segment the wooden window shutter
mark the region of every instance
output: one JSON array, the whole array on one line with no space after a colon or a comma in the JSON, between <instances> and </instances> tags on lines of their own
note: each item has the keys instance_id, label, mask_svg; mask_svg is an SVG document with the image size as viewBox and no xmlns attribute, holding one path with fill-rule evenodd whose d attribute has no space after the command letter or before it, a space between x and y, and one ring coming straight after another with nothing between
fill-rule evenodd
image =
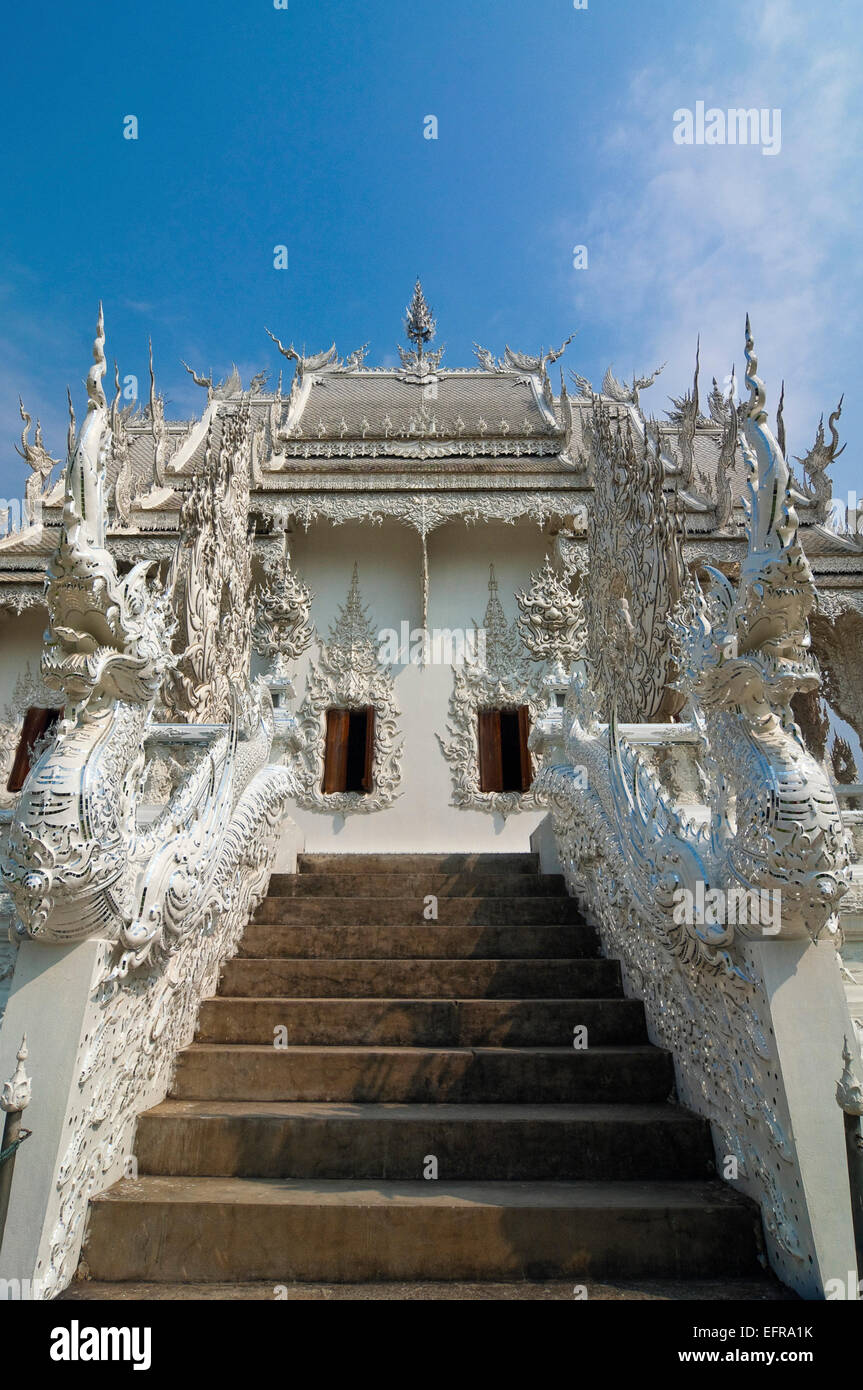
<instances>
[{"instance_id":1,"label":"wooden window shutter","mask_svg":"<svg viewBox=\"0 0 863 1390\"><path fill-rule=\"evenodd\" d=\"M532 762L528 742L530 726L529 706L523 705L518 707L518 720L519 746L521 769L521 789L524 793L529 790L533 781Z\"/></svg>"},{"instance_id":2,"label":"wooden window shutter","mask_svg":"<svg viewBox=\"0 0 863 1390\"><path fill-rule=\"evenodd\" d=\"M485 792L497 792L503 790L503 773L500 716L499 710L480 709L478 713L478 734L480 791Z\"/></svg>"},{"instance_id":3,"label":"wooden window shutter","mask_svg":"<svg viewBox=\"0 0 863 1390\"><path fill-rule=\"evenodd\" d=\"M374 706L367 706L364 711L366 716L364 769L361 783L363 791L371 792L373 787L375 721L375 711Z\"/></svg>"},{"instance_id":4,"label":"wooden window shutter","mask_svg":"<svg viewBox=\"0 0 863 1390\"><path fill-rule=\"evenodd\" d=\"M7 792L17 792L22 789L31 769L31 757L33 745L41 736L54 728L62 714L62 710L38 707L29 707L25 714L12 768L7 783Z\"/></svg>"},{"instance_id":5,"label":"wooden window shutter","mask_svg":"<svg viewBox=\"0 0 863 1390\"><path fill-rule=\"evenodd\" d=\"M330 708L327 712L327 722L324 771L322 790L324 794L344 791L346 787L350 714L350 710Z\"/></svg>"}]
</instances>

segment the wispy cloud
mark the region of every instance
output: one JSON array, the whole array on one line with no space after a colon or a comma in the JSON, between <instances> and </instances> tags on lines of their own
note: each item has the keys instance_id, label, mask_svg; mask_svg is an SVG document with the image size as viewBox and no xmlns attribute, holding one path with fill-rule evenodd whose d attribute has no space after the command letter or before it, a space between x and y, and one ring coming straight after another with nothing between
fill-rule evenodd
<instances>
[{"instance_id":1,"label":"wispy cloud","mask_svg":"<svg viewBox=\"0 0 863 1390\"><path fill-rule=\"evenodd\" d=\"M860 274L855 251L860 215L858 155L863 139L859 98L859 57L825 26L821 10L766 0L752 34L752 7L740 5L728 11L735 28L734 63L719 70L709 44L680 43L661 65L632 73L619 117L605 139L604 155L611 194L578 215L579 239L592 245L591 267L585 276L575 275L575 295L584 318L600 311L634 359L619 366L646 368L668 358L667 371L645 401L645 407L661 412L665 393L679 394L691 378L696 336L701 331L703 380L725 377L734 359L741 370L744 312L750 312L773 407L778 397L780 375L787 379L786 419L792 452L805 453L821 410L832 408L859 355L857 317L843 312L851 293L857 299ZM700 100L708 106L782 109L782 149L770 159L751 146L679 146L672 141L674 111ZM841 489L854 484L847 455L835 472ZM844 423L863 423L855 405L847 402Z\"/></svg>"}]
</instances>

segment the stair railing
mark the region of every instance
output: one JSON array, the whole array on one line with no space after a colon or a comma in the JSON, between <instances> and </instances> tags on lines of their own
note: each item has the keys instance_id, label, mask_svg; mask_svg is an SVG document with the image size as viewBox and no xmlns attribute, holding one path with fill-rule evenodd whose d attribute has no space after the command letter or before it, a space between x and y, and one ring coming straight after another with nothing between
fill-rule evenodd
<instances>
[{"instance_id":1,"label":"stair railing","mask_svg":"<svg viewBox=\"0 0 863 1390\"><path fill-rule=\"evenodd\" d=\"M30 772L13 811L0 869L14 912L13 932L19 944L0 1040L0 1076L9 1072L16 1043L26 1029L38 1073L31 1113L35 1138L25 1165L5 1166L10 1211L0 1257L0 1277L47 1299L67 1286L77 1267L89 1201L117 1179L137 1175L132 1150L137 1116L167 1094L178 1051L191 1041L201 999L215 991L222 963L234 953L249 916L266 892L295 778L290 766L269 763L274 731L273 703L263 680L252 686L242 673L221 683L232 691L230 719L209 724L152 726L154 704L177 659L171 649L173 622L168 596L148 585L146 563L121 577L106 545L105 462L110 450L110 417L101 383L105 367L101 310L85 420L69 450L61 537L46 574L49 626L42 657L42 678L66 700L63 718ZM191 757L153 815L146 814L159 741L184 745ZM224 615L225 640L232 653L243 650L246 609ZM184 693L204 709L203 691L187 673L196 669L197 651L185 653ZM247 544L245 514L226 529L233 543ZM216 487L230 474L231 460L210 472ZM240 450L249 442L226 431L227 446ZM243 497L227 491L226 506L240 509ZM195 630L210 652L213 633Z\"/></svg>"},{"instance_id":2,"label":"stair railing","mask_svg":"<svg viewBox=\"0 0 863 1390\"><path fill-rule=\"evenodd\" d=\"M534 732L533 746L548 762L534 785L551 813L536 841L548 869L558 867L600 933L605 954L620 959L626 991L644 1001L651 1040L673 1053L678 1099L711 1121L718 1174L751 1196L760 1206L767 1256L780 1279L806 1297L821 1298L856 1262L843 1126L827 1085L844 1035L853 1037L837 957L839 903L849 879L849 846L830 778L804 745L789 705L795 691L816 689L820 677L809 655L807 616L815 597L812 576L799 542L787 464L766 422L765 400L747 320L747 403L740 442L749 465L748 546L737 583L711 570L706 593L670 555L673 527L657 534L653 573L638 576L646 592L676 574L682 590L673 621L676 674L672 688L687 736L678 725L620 726L614 680L625 681L631 708L638 636L627 598L626 545L644 540L644 517L655 515L663 479L647 452L634 459L631 440L595 398L594 473L644 489L604 546L594 517L590 595L605 594L619 652L601 664L612 686L598 695L583 663L572 675L563 710L552 710ZM601 698L608 712L603 723L597 710Z\"/></svg>"}]
</instances>

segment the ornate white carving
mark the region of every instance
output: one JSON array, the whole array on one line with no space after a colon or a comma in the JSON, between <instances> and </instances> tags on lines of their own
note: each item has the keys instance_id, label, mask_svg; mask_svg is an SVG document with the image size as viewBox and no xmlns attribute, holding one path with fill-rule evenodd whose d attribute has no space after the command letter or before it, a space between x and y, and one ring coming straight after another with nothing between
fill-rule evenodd
<instances>
[{"instance_id":1,"label":"ornate white carving","mask_svg":"<svg viewBox=\"0 0 863 1390\"><path fill-rule=\"evenodd\" d=\"M224 548L235 558L235 575L219 573L222 623L229 655L231 723L199 757L156 823L140 834L134 821L145 759L144 739L154 700L171 661L168 598L147 589L145 561L121 579L105 545L105 464L110 448L108 410L101 384L105 369L102 310L88 382L88 411L67 466L62 535L48 569L49 630L41 664L46 686L64 691L65 713L54 738L33 766L15 809L1 871L18 913L17 931L45 942L75 942L95 933L122 941L125 971L156 952L169 951L175 938L195 928L197 907L205 907L232 831L232 810L245 786L265 764L273 732L272 704L264 686L249 689L247 604L249 557L243 563L235 527L226 518ZM228 421L223 434L228 461L215 498L227 510L233 501L233 451L239 446ZM286 796L291 781L282 770L273 769L269 780ZM214 681L210 678L207 707L212 709ZM192 690L194 708L204 701Z\"/></svg>"},{"instance_id":2,"label":"ornate white carving","mask_svg":"<svg viewBox=\"0 0 863 1390\"><path fill-rule=\"evenodd\" d=\"M270 556L265 564L265 582L255 595L255 614L252 634L255 651L271 659L270 676L273 681L285 680L288 663L296 661L309 646L313 638L314 628L309 615L313 594L309 588L292 570L288 553L288 534L285 528L282 553L279 561Z\"/></svg>"},{"instance_id":3,"label":"ornate white carving","mask_svg":"<svg viewBox=\"0 0 863 1390\"><path fill-rule=\"evenodd\" d=\"M356 563L347 597L330 629L327 642L321 641L318 659L310 662L305 698L297 713L298 760L296 801L307 809L340 813L368 813L386 808L400 795L402 744L397 740L399 711L395 698L392 666L381 661L378 639L361 597ZM375 708L372 789L369 793L350 792L328 793L322 792L326 738L326 710L331 707L355 709L370 705Z\"/></svg>"},{"instance_id":4,"label":"ornate white carving","mask_svg":"<svg viewBox=\"0 0 863 1390\"><path fill-rule=\"evenodd\" d=\"M228 577L215 556L231 670L237 679L229 721L193 731L202 746L155 822L142 829L136 825L148 722L160 683L170 664L168 596L149 592L142 563L121 580L104 543L106 512L103 493L111 429L101 381L105 368L101 309L85 421L69 456L61 539L48 571L49 632L42 658L45 684L64 690L67 708L56 737L37 761L16 806L1 870L17 911L17 932L49 945L73 943L98 933L101 965L91 1006L100 1010L98 1026L83 1036L78 1059L77 1098L55 1169L61 1200L40 1285L43 1298L52 1296L71 1279L89 1199L117 1170L117 1160L129 1153L138 1113L165 1095L178 1049L190 1040L201 998L214 989L220 965L234 950L250 913L265 893L287 797L295 785L291 769L266 765L273 734L273 708L265 685L248 686L248 563L239 553L246 522L243 476L235 489L237 454L248 437L243 411L228 419L222 437L224 471L217 485L209 475L197 496L225 510L207 534L215 545L199 557L207 562L221 546L235 558L236 574ZM211 665L205 663L207 709L218 699ZM190 686L191 707L202 710L205 700Z\"/></svg>"},{"instance_id":5,"label":"ornate white carving","mask_svg":"<svg viewBox=\"0 0 863 1390\"><path fill-rule=\"evenodd\" d=\"M42 1296L49 1299L67 1285L73 1276L90 1196L104 1189L122 1159L132 1152L136 1120L141 1111L166 1095L179 1050L192 1040L201 1000L215 992L222 963L234 953L249 917L265 894L282 815L282 806L290 781L287 769L261 770L241 795L219 855L219 866L186 931L172 939L173 953L129 974L130 956L120 947L106 948L102 973L94 995L100 1011L96 1029L82 1043L77 1062L77 1103L66 1150L59 1166L60 1211L50 1239L50 1252L43 1277Z\"/></svg>"},{"instance_id":6,"label":"ornate white carving","mask_svg":"<svg viewBox=\"0 0 863 1390\"><path fill-rule=\"evenodd\" d=\"M827 472L829 465L844 452L846 445L839 448L839 436L835 425L841 414L844 397L841 397L836 409L829 417L828 424L831 438L829 446L825 441L823 414L820 419L814 444L804 458L798 458L804 473L803 491L808 500L814 504L816 519L823 524L828 517L832 495L832 481Z\"/></svg>"},{"instance_id":7,"label":"ornate white carving","mask_svg":"<svg viewBox=\"0 0 863 1390\"><path fill-rule=\"evenodd\" d=\"M464 663L453 667L453 688L449 703L447 737L437 734L438 742L451 770L454 806L506 815L533 808L538 804L533 788L528 791L488 792L480 789L478 717L482 708L500 708L527 705L532 725L544 711L548 693L544 682L545 668L534 667L521 639L517 620L509 625L498 596L498 584L491 564L489 582L489 597L482 630L474 624L474 636Z\"/></svg>"},{"instance_id":8,"label":"ornate white carving","mask_svg":"<svg viewBox=\"0 0 863 1390\"><path fill-rule=\"evenodd\" d=\"M104 479L108 429L107 408L101 381L105 368L101 307L92 367L88 376L88 412L68 464L61 540L48 568L46 595L50 626L42 661L42 675L47 687L64 691L66 712L53 741L37 760L20 795L13 818L3 876L17 908L19 932L50 941L76 941L102 928L116 933L125 914L130 915L134 872L129 857L135 782L143 762L143 733L151 704L170 661L165 599L151 596L144 577L149 564L138 565L121 581L105 543Z\"/></svg>"},{"instance_id":9,"label":"ornate white carving","mask_svg":"<svg viewBox=\"0 0 863 1390\"><path fill-rule=\"evenodd\" d=\"M515 596L519 606L518 630L523 643L534 659L559 662L567 669L583 655L587 637L586 621L581 596L572 590L573 578L579 573L575 565L565 574L560 574L547 555L543 567L531 575L530 590L517 592Z\"/></svg>"},{"instance_id":10,"label":"ornate white carving","mask_svg":"<svg viewBox=\"0 0 863 1390\"><path fill-rule=\"evenodd\" d=\"M663 364L648 375L641 377L634 376L631 384L619 382L612 372L613 363L607 368L602 385L602 395L620 404L631 404L638 408L640 392L649 388L661 373L667 364Z\"/></svg>"},{"instance_id":11,"label":"ornate white carving","mask_svg":"<svg viewBox=\"0 0 863 1390\"><path fill-rule=\"evenodd\" d=\"M35 525L40 519L40 505L47 491L50 476L58 460L53 459L44 446L40 422L37 420L33 444L28 443L29 430L32 424L32 418L25 410L21 399L19 396L19 412L24 425L21 437L21 446L17 450L31 468L31 474L25 485L25 521Z\"/></svg>"},{"instance_id":12,"label":"ornate white carving","mask_svg":"<svg viewBox=\"0 0 863 1390\"><path fill-rule=\"evenodd\" d=\"M28 662L17 678L11 699L5 706L0 724L0 808L13 806L17 801L19 793L6 791L8 782L21 734L23 718L30 707L53 708L57 698L47 687L38 675L34 675Z\"/></svg>"},{"instance_id":13,"label":"ornate white carving","mask_svg":"<svg viewBox=\"0 0 863 1390\"><path fill-rule=\"evenodd\" d=\"M0 1110L7 1113L23 1111L29 1104L32 1096L32 1082L25 1072L24 1063L28 1056L27 1041L25 1033L16 1055L17 1064L12 1077L3 1082L0 1092Z\"/></svg>"},{"instance_id":14,"label":"ornate white carving","mask_svg":"<svg viewBox=\"0 0 863 1390\"><path fill-rule=\"evenodd\" d=\"M265 515L292 516L307 529L320 517L337 525L352 521L367 521L378 525L388 518L402 521L421 534L427 534L450 519L462 519L467 525L489 520L512 524L523 518L529 518L541 525L551 518L567 518L580 504L571 491L487 491L477 495L439 492L430 490L405 494L365 493L289 493L267 500L261 508Z\"/></svg>"},{"instance_id":15,"label":"ornate white carving","mask_svg":"<svg viewBox=\"0 0 863 1390\"><path fill-rule=\"evenodd\" d=\"M413 344L413 350L397 345L402 369L398 374L402 380L418 384L425 384L434 380L444 352L443 348L427 353L423 350L435 336L436 322L425 299L419 279L417 279L411 301L407 308L404 323L406 335Z\"/></svg>"},{"instance_id":16,"label":"ornate white carving","mask_svg":"<svg viewBox=\"0 0 863 1390\"><path fill-rule=\"evenodd\" d=\"M718 1152L737 1156L744 1187L760 1201L767 1231L792 1263L804 1260L800 1190L787 1116L777 1111L774 1098L781 1065L766 1017L765 989L748 938L762 936L757 920L688 922L674 910L681 889L778 891L782 914L771 939L816 937L836 930L837 909L848 875L848 851L839 809L823 769L806 750L788 708L793 693L817 686L818 674L808 654L807 615L814 599L811 575L799 544L785 460L766 423L763 392L747 321L747 383L752 394L744 418L744 449L750 465L748 545L737 590L717 571L709 597L696 588L676 613L684 671L678 677L702 740L700 756L707 786L706 814L697 823L682 812L620 732L613 712L608 730L596 721L593 699L583 672L575 675L563 714L569 766L546 767L538 776L536 790L550 808L566 879L600 929L606 954L620 958L629 987L645 1001L653 1035L674 1053L681 1099L714 1122ZM611 584L614 570L601 567L590 583ZM560 737L550 717L539 729L554 744ZM631 640L622 642L621 660L631 660Z\"/></svg>"},{"instance_id":17,"label":"ornate white carving","mask_svg":"<svg viewBox=\"0 0 863 1390\"><path fill-rule=\"evenodd\" d=\"M248 531L248 505L250 474L250 417L248 401L221 413L218 445L215 440L215 420L207 430L204 471L197 476L182 509L180 543L169 581L181 634L182 654L169 679L169 705L175 717L204 722L225 722L230 718L236 694L247 691L254 609L251 587L252 548ZM241 712L248 728L254 719L247 702Z\"/></svg>"},{"instance_id":18,"label":"ornate white carving","mask_svg":"<svg viewBox=\"0 0 863 1390\"><path fill-rule=\"evenodd\" d=\"M670 510L663 487L664 469L658 443L651 443L646 432L640 441L635 438L628 412L623 418L596 398L585 432L596 487L588 524L589 576L584 599L593 687L605 712L616 698L619 718L626 721L646 721L676 712L684 702L668 688L674 674L668 619L681 594L684 576L680 547L682 528L679 513ZM628 655L625 662L620 659L624 647Z\"/></svg>"}]
</instances>

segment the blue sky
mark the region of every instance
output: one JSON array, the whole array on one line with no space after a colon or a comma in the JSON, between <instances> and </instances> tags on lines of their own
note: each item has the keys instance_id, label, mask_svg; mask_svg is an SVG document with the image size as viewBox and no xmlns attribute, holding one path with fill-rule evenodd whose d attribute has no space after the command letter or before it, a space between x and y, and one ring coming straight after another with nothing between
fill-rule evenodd
<instances>
[{"instance_id":1,"label":"blue sky","mask_svg":"<svg viewBox=\"0 0 863 1390\"><path fill-rule=\"evenodd\" d=\"M703 383L742 362L743 314L751 313L771 411L784 376L790 453L805 453L820 415L847 391L841 428L850 445L834 469L838 492L857 489L862 407L854 387L860 358L861 22L860 0L684 3L593 0L577 11L570 0L444 0L420 5L391 0L289 0L285 11L268 0L181 0L85 7L49 3L6 8L0 89L4 207L0 225L0 495L20 496L25 468L16 455L19 391L57 457L64 448L66 383L81 410L98 300L104 299L109 354L146 389L148 334L169 416L187 417L203 403L179 359L222 377L236 360L243 376L281 364L263 326L313 352L335 340L344 353L369 339L372 364L392 361L413 279L420 274L450 366L470 364L472 342L533 352L579 330L562 361L598 383L609 361L621 377L669 363L642 405L656 414L690 381L696 334L701 331ZM782 151L766 157L758 147L680 146L673 142L673 113L702 99L708 106L781 108ZM124 116L138 117L138 141L123 140ZM572 268L574 245L588 247L588 270ZM288 246L288 270L272 267L276 244ZM438 118L438 140L423 138L424 117Z\"/></svg>"}]
</instances>

